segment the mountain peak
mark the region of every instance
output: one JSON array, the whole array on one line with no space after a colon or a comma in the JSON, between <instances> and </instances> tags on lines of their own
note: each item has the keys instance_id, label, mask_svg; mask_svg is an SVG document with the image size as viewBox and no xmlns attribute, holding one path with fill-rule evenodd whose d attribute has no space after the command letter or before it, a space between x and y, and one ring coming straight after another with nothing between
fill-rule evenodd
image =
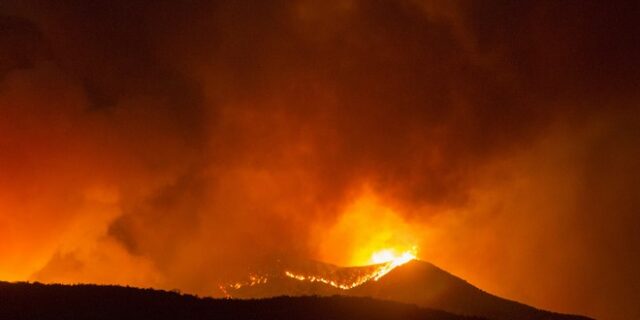
<instances>
[{"instance_id":1,"label":"mountain peak","mask_svg":"<svg viewBox=\"0 0 640 320\"><path fill-rule=\"evenodd\" d=\"M280 271L270 275L264 282L229 288L226 293L229 297L242 298L260 298L284 295L296 296L303 295L316 295L323 296L338 295L370 297L413 304L423 307L442 310L458 314L478 316L499 320L515 319L534 320L550 320L589 319L581 316L564 315L542 310L517 302L501 298L483 291L463 280L428 262L414 259L385 270L385 264L343 268L318 262L285 267ZM381 270L386 271L379 277L375 277Z\"/></svg>"}]
</instances>

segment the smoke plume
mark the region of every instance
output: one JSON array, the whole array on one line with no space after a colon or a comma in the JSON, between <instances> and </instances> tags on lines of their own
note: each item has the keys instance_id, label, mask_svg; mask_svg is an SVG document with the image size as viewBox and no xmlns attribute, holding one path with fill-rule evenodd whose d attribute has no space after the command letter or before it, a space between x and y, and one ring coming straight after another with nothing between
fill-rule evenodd
<instances>
[{"instance_id":1,"label":"smoke plume","mask_svg":"<svg viewBox=\"0 0 640 320\"><path fill-rule=\"evenodd\" d=\"M0 279L108 283L150 286L210 294L221 280L244 275L249 268L268 257L293 256L349 263L349 255L332 236L351 229L377 230L345 215L364 198L397 216L379 221L395 221L418 242L421 256L489 291L546 308L618 319L640 317L639 301L640 227L640 146L638 98L640 42L637 4L572 1L346 1L65 1L10 0L0 5Z\"/></svg>"}]
</instances>

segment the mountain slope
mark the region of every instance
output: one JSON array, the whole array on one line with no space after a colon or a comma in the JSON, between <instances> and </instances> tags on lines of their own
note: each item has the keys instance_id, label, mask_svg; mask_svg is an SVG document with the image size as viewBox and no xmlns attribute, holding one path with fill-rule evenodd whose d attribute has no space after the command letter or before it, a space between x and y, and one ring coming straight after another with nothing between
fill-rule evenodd
<instances>
[{"instance_id":1,"label":"mountain slope","mask_svg":"<svg viewBox=\"0 0 640 320\"><path fill-rule=\"evenodd\" d=\"M413 304L423 307L437 309L459 314L480 316L496 320L520 319L525 320L583 320L589 318L572 315L565 315L537 309L527 305L505 299L489 294L427 262L415 260L395 268L377 281L372 280L348 290L343 290L322 282L301 281L285 276L283 269L279 272L271 271L266 282L232 288L226 293L235 298L260 298L284 295L322 295L326 296L338 294L352 296L370 297ZM310 275L321 270L320 277L340 282L346 277L365 273L373 267L369 266L360 268L341 268L330 265L319 267L317 261L311 270L309 266L298 273Z\"/></svg>"},{"instance_id":2,"label":"mountain slope","mask_svg":"<svg viewBox=\"0 0 640 320\"><path fill-rule=\"evenodd\" d=\"M76 320L127 319L179 319L183 320L198 319L234 320L285 319L331 319L340 320L363 319L386 320L471 320L476 318L460 316L440 311L425 309L410 305L366 298L346 297L283 297L259 300L236 300L203 298L164 291L114 286L80 285L50 285L0 282L0 319L31 320L53 320L72 319Z\"/></svg>"},{"instance_id":3,"label":"mountain slope","mask_svg":"<svg viewBox=\"0 0 640 320\"><path fill-rule=\"evenodd\" d=\"M367 282L363 285L352 290L351 295L373 297L415 304L421 306L444 310L459 314L470 314L499 320L504 319L535 320L550 319L566 320L573 319L589 319L584 317L554 313L534 308L530 306L489 294L429 263L416 260L396 268L378 281Z\"/></svg>"}]
</instances>

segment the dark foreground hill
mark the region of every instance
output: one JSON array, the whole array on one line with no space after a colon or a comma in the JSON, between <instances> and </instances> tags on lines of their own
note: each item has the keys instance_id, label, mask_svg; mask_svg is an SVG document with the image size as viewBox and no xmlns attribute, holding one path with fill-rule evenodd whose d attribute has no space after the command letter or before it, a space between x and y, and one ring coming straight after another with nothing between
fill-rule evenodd
<instances>
[{"instance_id":1,"label":"dark foreground hill","mask_svg":"<svg viewBox=\"0 0 640 320\"><path fill-rule=\"evenodd\" d=\"M464 320L481 319L456 315L440 311L420 308L416 306L367 298L334 296L330 297L280 297L257 300L242 300L199 298L195 296L157 290L114 286L82 285L52 285L0 282L0 319L28 320L89 319L95 320L108 319L154 319L158 320L171 319L214 319L219 320L234 319L238 320L277 319L333 319L337 320L366 319L385 319Z\"/></svg>"}]
</instances>

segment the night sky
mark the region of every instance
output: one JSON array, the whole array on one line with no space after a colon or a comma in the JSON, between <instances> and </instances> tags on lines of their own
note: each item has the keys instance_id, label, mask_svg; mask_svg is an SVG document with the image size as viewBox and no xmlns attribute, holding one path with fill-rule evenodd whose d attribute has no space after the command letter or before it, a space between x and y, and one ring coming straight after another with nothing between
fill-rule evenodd
<instances>
[{"instance_id":1,"label":"night sky","mask_svg":"<svg viewBox=\"0 0 640 320\"><path fill-rule=\"evenodd\" d=\"M418 0L170 1L7 0L0 2L0 280L18 281L110 283L181 290L208 296L223 280L237 277L272 257L302 257L343 265L363 264L371 249L417 247L419 256L489 292L542 308L615 320L640 318L640 14L640 4L633 1L437 1Z\"/></svg>"}]
</instances>

